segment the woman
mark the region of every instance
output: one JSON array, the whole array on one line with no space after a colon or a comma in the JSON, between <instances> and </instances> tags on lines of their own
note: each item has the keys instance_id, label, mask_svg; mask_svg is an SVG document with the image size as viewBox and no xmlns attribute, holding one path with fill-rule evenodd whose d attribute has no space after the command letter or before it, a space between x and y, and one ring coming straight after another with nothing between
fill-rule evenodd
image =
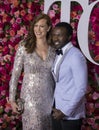
<instances>
[{"instance_id":1,"label":"woman","mask_svg":"<svg viewBox=\"0 0 99 130\"><path fill-rule=\"evenodd\" d=\"M21 73L23 67L24 71L24 74L21 92L21 97L25 102L24 107L24 111L22 115L23 130L52 130L51 123L50 115L51 111L53 94L54 82L51 73L51 67L53 63L55 55L54 50L50 45L49 34L51 30L51 22L49 16L45 14L39 14L34 20L30 28L30 30L26 40L22 41L21 42L16 53L14 65L10 82L9 101L10 101L12 108L14 112L18 113L17 109L18 107L16 103L15 102L16 88L18 83L18 79Z\"/></svg>"}]
</instances>

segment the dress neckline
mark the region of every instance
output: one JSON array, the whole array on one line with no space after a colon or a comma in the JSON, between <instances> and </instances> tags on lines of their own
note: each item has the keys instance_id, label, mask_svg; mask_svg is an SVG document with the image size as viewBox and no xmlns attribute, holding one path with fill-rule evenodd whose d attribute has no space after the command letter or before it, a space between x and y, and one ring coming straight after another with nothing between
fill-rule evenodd
<instances>
[{"instance_id":1,"label":"dress neckline","mask_svg":"<svg viewBox=\"0 0 99 130\"><path fill-rule=\"evenodd\" d=\"M36 56L42 61L44 62L47 61L48 57L49 57L50 49L50 45L48 48L48 51L45 59L44 59L35 51Z\"/></svg>"}]
</instances>

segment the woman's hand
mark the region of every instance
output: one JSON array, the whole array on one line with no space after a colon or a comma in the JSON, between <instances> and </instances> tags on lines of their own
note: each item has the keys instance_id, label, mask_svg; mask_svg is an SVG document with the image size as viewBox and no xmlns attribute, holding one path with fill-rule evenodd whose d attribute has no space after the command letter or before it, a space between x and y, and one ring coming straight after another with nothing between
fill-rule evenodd
<instances>
[{"instance_id":1,"label":"woman's hand","mask_svg":"<svg viewBox=\"0 0 99 130\"><path fill-rule=\"evenodd\" d=\"M7 102L11 105L12 109L12 110L14 113L19 114L18 109L18 104L17 106L16 102L12 101L9 101L7 98Z\"/></svg>"},{"instance_id":2,"label":"woman's hand","mask_svg":"<svg viewBox=\"0 0 99 130\"><path fill-rule=\"evenodd\" d=\"M19 114L18 109L18 104L17 106L16 102L14 102L10 101L10 102L13 112Z\"/></svg>"}]
</instances>

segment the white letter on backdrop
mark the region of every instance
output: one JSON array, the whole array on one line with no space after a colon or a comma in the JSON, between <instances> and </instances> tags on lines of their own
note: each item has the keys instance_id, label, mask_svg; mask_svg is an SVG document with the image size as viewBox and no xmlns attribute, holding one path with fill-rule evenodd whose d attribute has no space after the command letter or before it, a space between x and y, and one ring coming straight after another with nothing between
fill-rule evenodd
<instances>
[{"instance_id":1,"label":"white letter on backdrop","mask_svg":"<svg viewBox=\"0 0 99 130\"><path fill-rule=\"evenodd\" d=\"M70 21L70 16L71 6L71 2L76 1L74 2L78 2L82 7L84 11L88 6L88 1L90 0L48 0L50 1L46 0L44 2L44 13L46 13L47 15L48 11L53 3L58 2L58 1L61 2L61 21L65 21L69 23Z\"/></svg>"},{"instance_id":2,"label":"white letter on backdrop","mask_svg":"<svg viewBox=\"0 0 99 130\"><path fill-rule=\"evenodd\" d=\"M45 0L44 5L44 13L46 13L47 14L49 9L53 3L58 2L58 1L61 2L61 21L71 22L70 21L70 0L48 0L50 1L46 0Z\"/></svg>"},{"instance_id":3,"label":"white letter on backdrop","mask_svg":"<svg viewBox=\"0 0 99 130\"><path fill-rule=\"evenodd\" d=\"M96 3L97 4L99 1L99 0L96 0L98 1L91 3L89 6L89 0L48 0L50 1L46 0L45 0L44 5L44 11L47 15L49 9L53 3L60 1L61 3L61 21L64 21L69 23L70 21L70 16L71 6L71 2L78 2L81 6L83 10L83 12L79 21L78 26L77 34L78 38L78 42L81 49L84 54L87 58L88 60L97 65L99 65L99 64L94 61L91 56L89 51L88 42L88 28L90 16L92 10Z\"/></svg>"},{"instance_id":4,"label":"white letter on backdrop","mask_svg":"<svg viewBox=\"0 0 99 130\"><path fill-rule=\"evenodd\" d=\"M99 1L99 0L97 0L97 1L92 3L89 5L88 6L86 9L84 9L78 24L78 29L77 33L78 39L79 44L82 51L87 58L88 60L97 65L99 65L99 64L94 61L91 56L89 51L88 40L88 31L89 23L90 15L92 10L96 3L97 4Z\"/></svg>"}]
</instances>

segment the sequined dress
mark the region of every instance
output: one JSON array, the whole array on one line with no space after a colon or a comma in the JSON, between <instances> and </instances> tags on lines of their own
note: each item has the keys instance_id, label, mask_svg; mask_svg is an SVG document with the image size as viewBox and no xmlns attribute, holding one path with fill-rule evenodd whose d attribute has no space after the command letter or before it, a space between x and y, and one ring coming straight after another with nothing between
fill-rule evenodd
<instances>
[{"instance_id":1,"label":"sequined dress","mask_svg":"<svg viewBox=\"0 0 99 130\"><path fill-rule=\"evenodd\" d=\"M24 74L22 86L21 91L21 99L22 97L25 101L24 108L24 112L22 115L23 130L52 130L51 123L51 119L50 115L52 106L53 97L53 93L54 83L53 78L51 72L51 67L54 61L54 51L50 46L49 48L47 57L45 61L40 58L36 52L29 54L26 53L24 45L21 43L18 48L15 58L14 65L12 72L11 80L10 81L9 98L11 101L15 101L15 98L18 81L20 75L23 67L24 69Z\"/></svg>"}]
</instances>

